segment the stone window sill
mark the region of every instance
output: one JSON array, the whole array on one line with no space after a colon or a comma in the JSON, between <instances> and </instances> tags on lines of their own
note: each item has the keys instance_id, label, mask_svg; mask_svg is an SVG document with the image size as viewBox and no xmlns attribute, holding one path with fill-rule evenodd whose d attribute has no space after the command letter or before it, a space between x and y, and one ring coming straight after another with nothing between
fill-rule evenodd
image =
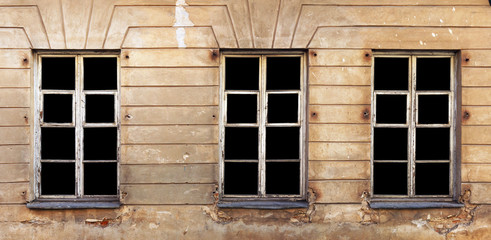
<instances>
[{"instance_id":1,"label":"stone window sill","mask_svg":"<svg viewBox=\"0 0 491 240\"><path fill-rule=\"evenodd\" d=\"M370 203L370 207L374 209L413 209L436 208L459 208L464 206L464 204L463 203L453 202L432 202L428 201L418 202L405 202L383 201L373 201Z\"/></svg>"},{"instance_id":2,"label":"stone window sill","mask_svg":"<svg viewBox=\"0 0 491 240\"><path fill-rule=\"evenodd\" d=\"M280 209L303 208L308 208L309 204L307 201L303 200L304 201L222 201L217 204L218 207L223 208L235 208L256 209L274 209L272 210Z\"/></svg>"},{"instance_id":3,"label":"stone window sill","mask_svg":"<svg viewBox=\"0 0 491 240\"><path fill-rule=\"evenodd\" d=\"M27 207L30 209L112 209L119 208L122 204L118 201L35 201L27 203Z\"/></svg>"}]
</instances>

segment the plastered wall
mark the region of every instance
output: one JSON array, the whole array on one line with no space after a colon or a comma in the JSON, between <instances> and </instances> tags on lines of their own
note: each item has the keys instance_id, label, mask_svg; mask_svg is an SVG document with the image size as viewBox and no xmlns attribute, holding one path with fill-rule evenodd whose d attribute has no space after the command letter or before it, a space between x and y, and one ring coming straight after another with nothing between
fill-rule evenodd
<instances>
[{"instance_id":1,"label":"plastered wall","mask_svg":"<svg viewBox=\"0 0 491 240\"><path fill-rule=\"evenodd\" d=\"M487 239L491 238L491 70L491 8L487 0L380 0L374 1L352 0L140 0L0 0L0 239L450 239ZM301 49L308 52L308 137L308 162L309 208L284 210L220 209L215 205L218 174L220 52L224 49ZM460 50L460 71L461 141L460 174L463 208L378 210L370 209L370 127L372 50ZM118 209L52 210L29 210L24 203L33 200L32 188L34 80L33 50L44 49L94 50L121 49L121 147L120 180L122 207Z\"/></svg>"}]
</instances>

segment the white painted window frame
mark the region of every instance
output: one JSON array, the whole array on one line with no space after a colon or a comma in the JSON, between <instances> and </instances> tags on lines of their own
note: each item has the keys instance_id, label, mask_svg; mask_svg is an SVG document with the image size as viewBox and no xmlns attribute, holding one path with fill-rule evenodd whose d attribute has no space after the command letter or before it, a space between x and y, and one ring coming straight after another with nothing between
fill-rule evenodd
<instances>
[{"instance_id":1,"label":"white painted window frame","mask_svg":"<svg viewBox=\"0 0 491 240\"><path fill-rule=\"evenodd\" d=\"M371 112L372 110L371 127L371 191L372 201L377 202L456 202L460 193L458 167L460 160L460 152L458 149L460 142L457 137L460 133L458 113L460 109L458 100L459 92L459 70L458 53L451 51L382 51L373 53L372 60L371 83L372 101ZM415 156L416 146L415 139L416 125L420 128L431 127L442 128L446 127L450 128L450 158L448 161L434 160L418 160L418 162L449 162L449 195L415 195L415 169L416 163ZM380 162L408 162L408 195L390 195L374 194L374 161L374 136L373 132L375 127L392 128L408 128L408 160L394 161L380 160ZM416 91L416 58L446 58L450 58L450 91ZM409 86L408 90L374 90L375 58L383 58L381 57L398 58L409 58ZM449 95L449 124L418 124L417 103L418 95ZM400 95L407 95L406 124L380 124L376 123L376 96L381 94Z\"/></svg>"},{"instance_id":2,"label":"white painted window frame","mask_svg":"<svg viewBox=\"0 0 491 240\"><path fill-rule=\"evenodd\" d=\"M293 201L306 199L307 179L307 149L306 138L307 134L306 119L306 111L307 105L306 96L307 78L306 53L302 51L233 51L228 52L226 51L221 53L220 76L220 120L219 127L220 131L219 152L220 159L219 164L219 199L223 201L253 201L264 200ZM266 160L266 141L265 136L266 126L278 126L289 127L296 126L300 127L299 143L300 181L300 193L297 195L281 194L266 194L265 185L266 176L265 172ZM232 126L249 127L258 127L259 131L258 150L259 160L232 160L235 162L258 162L258 195L238 195L224 194L224 188L225 150L224 145L225 141L225 127L234 127ZM266 57L300 57L300 70L301 74L300 85L300 90L282 90L266 91ZM259 58L259 90L248 91L238 90L225 90L225 57L241 57L248 58L255 57ZM257 117L257 123L253 124L248 123L240 124L229 124L226 122L227 100L226 100L228 93L241 94L257 94L258 98L257 105L258 112ZM299 98L298 111L298 123L267 123L267 94L288 94L293 93L298 94ZM288 162L281 160L273 160L280 162Z\"/></svg>"},{"instance_id":3,"label":"white painted window frame","mask_svg":"<svg viewBox=\"0 0 491 240\"><path fill-rule=\"evenodd\" d=\"M120 183L119 179L120 173L120 137L121 133L120 106L120 55L119 51L40 51L35 52L34 75L34 132L33 137L34 159L33 163L34 171L33 180L34 201L58 201L67 202L80 201L103 202L120 201ZM75 127L75 138L76 149L75 160L41 160L41 126L46 127ZM41 162L75 162L75 195L41 195ZM83 161L83 151L82 151L84 127L117 127L117 159L109 160L89 160ZM76 67L75 90L41 90L42 57L74 57ZM83 163L86 162L117 162L117 195L84 195L83 183L84 175ZM83 59L91 57L103 58L105 57L116 58L117 62L117 90L83 90L84 68ZM43 122L43 94L47 93L58 94L73 94L72 111L72 123L47 123ZM110 123L85 123L85 98L87 94L100 95L113 95L115 100L114 103L114 122ZM66 208L84 208L88 206L90 208L112 208L120 205L89 205L73 206L67 205ZM65 208L65 206L56 206L55 208ZM41 206L40 208L53 208Z\"/></svg>"}]
</instances>

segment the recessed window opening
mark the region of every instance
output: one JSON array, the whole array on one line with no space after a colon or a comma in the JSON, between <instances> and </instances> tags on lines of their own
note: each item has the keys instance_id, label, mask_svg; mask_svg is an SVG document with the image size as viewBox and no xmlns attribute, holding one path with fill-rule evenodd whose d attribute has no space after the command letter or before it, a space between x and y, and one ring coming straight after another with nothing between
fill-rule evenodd
<instances>
[{"instance_id":1,"label":"recessed window opening","mask_svg":"<svg viewBox=\"0 0 491 240\"><path fill-rule=\"evenodd\" d=\"M40 118L36 120L36 164L37 172L36 197L41 199L48 198L62 199L81 198L117 198L118 193L119 125L119 78L118 69L119 61L117 55L92 55L76 54L70 55L38 54L38 77L36 92L38 99L37 109Z\"/></svg>"},{"instance_id":2,"label":"recessed window opening","mask_svg":"<svg viewBox=\"0 0 491 240\"><path fill-rule=\"evenodd\" d=\"M372 190L375 197L384 198L398 197L413 198L436 197L447 198L452 197L454 190L452 186L455 144L454 95L454 54L441 54L423 55L412 54L402 55L376 54L374 58L372 136Z\"/></svg>"},{"instance_id":3,"label":"recessed window opening","mask_svg":"<svg viewBox=\"0 0 491 240\"><path fill-rule=\"evenodd\" d=\"M227 198L301 198L304 192L304 175L303 138L304 134L303 117L303 54L279 55L268 54L250 55L225 54L223 58L222 126L221 134L222 138L221 145L222 154L221 175L221 196Z\"/></svg>"}]
</instances>

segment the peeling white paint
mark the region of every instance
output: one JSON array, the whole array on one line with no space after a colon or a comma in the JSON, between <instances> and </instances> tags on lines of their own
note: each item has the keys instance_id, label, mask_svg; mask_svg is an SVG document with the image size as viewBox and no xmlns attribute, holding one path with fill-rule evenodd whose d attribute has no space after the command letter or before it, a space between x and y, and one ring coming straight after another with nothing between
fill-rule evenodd
<instances>
[{"instance_id":1,"label":"peeling white paint","mask_svg":"<svg viewBox=\"0 0 491 240\"><path fill-rule=\"evenodd\" d=\"M150 223L149 226L150 229L157 229L159 226L159 224Z\"/></svg>"},{"instance_id":2,"label":"peeling white paint","mask_svg":"<svg viewBox=\"0 0 491 240\"><path fill-rule=\"evenodd\" d=\"M185 27L194 26L194 24L189 18L189 14L184 7L184 6L188 6L185 0L177 0L176 3L175 16L174 27L180 27L176 29L176 38L178 45L179 48L186 48L185 40L186 32L184 28L181 27Z\"/></svg>"},{"instance_id":3,"label":"peeling white paint","mask_svg":"<svg viewBox=\"0 0 491 240\"><path fill-rule=\"evenodd\" d=\"M421 219L417 220L410 221L419 228L420 228L426 225L427 223L427 221Z\"/></svg>"},{"instance_id":4,"label":"peeling white paint","mask_svg":"<svg viewBox=\"0 0 491 240\"><path fill-rule=\"evenodd\" d=\"M453 32L450 28L448 29L449 33L453 35Z\"/></svg>"},{"instance_id":5,"label":"peeling white paint","mask_svg":"<svg viewBox=\"0 0 491 240\"><path fill-rule=\"evenodd\" d=\"M186 160L190 157L189 153L186 152L183 156L184 161L188 161Z\"/></svg>"},{"instance_id":6,"label":"peeling white paint","mask_svg":"<svg viewBox=\"0 0 491 240\"><path fill-rule=\"evenodd\" d=\"M176 31L176 38L178 45L179 48L185 48L187 47L185 43L185 38L186 32L184 28L177 28Z\"/></svg>"},{"instance_id":7,"label":"peeling white paint","mask_svg":"<svg viewBox=\"0 0 491 240\"><path fill-rule=\"evenodd\" d=\"M455 12L456 10L454 6L452 9L452 12Z\"/></svg>"},{"instance_id":8,"label":"peeling white paint","mask_svg":"<svg viewBox=\"0 0 491 240\"><path fill-rule=\"evenodd\" d=\"M177 0L176 5L177 6L188 6L186 2L184 1L186 0Z\"/></svg>"},{"instance_id":9,"label":"peeling white paint","mask_svg":"<svg viewBox=\"0 0 491 240\"><path fill-rule=\"evenodd\" d=\"M191 189L186 191L185 190L184 194L190 194L190 193L199 191L199 189Z\"/></svg>"},{"instance_id":10,"label":"peeling white paint","mask_svg":"<svg viewBox=\"0 0 491 240\"><path fill-rule=\"evenodd\" d=\"M172 215L172 213L168 211L157 211L158 214L161 214Z\"/></svg>"},{"instance_id":11,"label":"peeling white paint","mask_svg":"<svg viewBox=\"0 0 491 240\"><path fill-rule=\"evenodd\" d=\"M184 5L177 5L177 3L176 2L175 17L175 22L173 26L176 27L194 26L194 24L189 18L189 14L183 6Z\"/></svg>"}]
</instances>

